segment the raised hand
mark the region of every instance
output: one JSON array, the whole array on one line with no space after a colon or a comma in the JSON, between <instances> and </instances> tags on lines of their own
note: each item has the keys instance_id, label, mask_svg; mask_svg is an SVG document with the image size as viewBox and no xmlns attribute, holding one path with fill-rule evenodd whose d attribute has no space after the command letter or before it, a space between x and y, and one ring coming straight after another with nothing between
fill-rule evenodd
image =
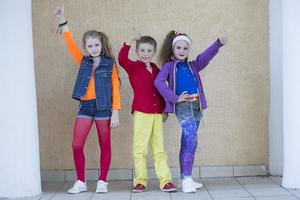
<instances>
[{"instance_id":1,"label":"raised hand","mask_svg":"<svg viewBox=\"0 0 300 200\"><path fill-rule=\"evenodd\" d=\"M140 39L141 37L141 33L135 30L135 28L133 28L132 37L131 35L131 40L135 41Z\"/></svg>"},{"instance_id":2,"label":"raised hand","mask_svg":"<svg viewBox=\"0 0 300 200\"><path fill-rule=\"evenodd\" d=\"M131 37L130 38L126 43L130 45L131 44L135 41L139 40L141 37L141 33L135 30L135 28L133 28L132 31Z\"/></svg>"},{"instance_id":3,"label":"raised hand","mask_svg":"<svg viewBox=\"0 0 300 200\"><path fill-rule=\"evenodd\" d=\"M224 45L228 43L228 41L227 37L223 37L223 36L219 38L220 42Z\"/></svg>"},{"instance_id":4,"label":"raised hand","mask_svg":"<svg viewBox=\"0 0 300 200\"><path fill-rule=\"evenodd\" d=\"M68 27L64 12L64 8L63 6L59 6L54 10L54 14L57 19L58 23L58 28L57 32L62 33L60 32L65 32L69 31L69 27Z\"/></svg>"},{"instance_id":5,"label":"raised hand","mask_svg":"<svg viewBox=\"0 0 300 200\"><path fill-rule=\"evenodd\" d=\"M54 10L54 14L57 19L59 23L64 23L66 21L64 11L64 6L59 6Z\"/></svg>"}]
</instances>

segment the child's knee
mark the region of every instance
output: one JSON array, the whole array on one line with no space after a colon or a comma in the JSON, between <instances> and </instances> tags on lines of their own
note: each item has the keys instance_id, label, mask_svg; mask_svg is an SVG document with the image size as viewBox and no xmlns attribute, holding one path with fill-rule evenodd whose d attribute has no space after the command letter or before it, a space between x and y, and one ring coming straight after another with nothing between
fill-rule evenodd
<instances>
[{"instance_id":1,"label":"child's knee","mask_svg":"<svg viewBox=\"0 0 300 200\"><path fill-rule=\"evenodd\" d=\"M164 151L160 151L158 152L153 152L153 156L155 161L166 160L168 159L168 156L166 152Z\"/></svg>"},{"instance_id":2,"label":"child's knee","mask_svg":"<svg viewBox=\"0 0 300 200\"><path fill-rule=\"evenodd\" d=\"M77 142L72 141L74 142L72 142L72 147L73 151L79 151L83 150L83 145Z\"/></svg>"}]
</instances>

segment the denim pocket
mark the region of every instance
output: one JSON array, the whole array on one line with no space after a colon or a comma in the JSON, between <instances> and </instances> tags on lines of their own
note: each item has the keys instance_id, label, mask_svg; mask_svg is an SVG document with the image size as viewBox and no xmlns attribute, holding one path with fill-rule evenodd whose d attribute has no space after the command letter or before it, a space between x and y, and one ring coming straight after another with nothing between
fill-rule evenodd
<instances>
[{"instance_id":1,"label":"denim pocket","mask_svg":"<svg viewBox=\"0 0 300 200\"><path fill-rule=\"evenodd\" d=\"M192 102L192 110L195 121L200 121L202 117L202 113L200 107L200 102L198 101L194 101L196 102Z\"/></svg>"},{"instance_id":2,"label":"denim pocket","mask_svg":"<svg viewBox=\"0 0 300 200\"><path fill-rule=\"evenodd\" d=\"M192 105L192 109L196 111L200 111L200 102L199 101L195 101L191 103Z\"/></svg>"},{"instance_id":3,"label":"denim pocket","mask_svg":"<svg viewBox=\"0 0 300 200\"><path fill-rule=\"evenodd\" d=\"M177 119L178 117L179 122L186 118L190 118L193 117L192 109L192 105L191 102L180 102L175 104L175 112Z\"/></svg>"}]
</instances>

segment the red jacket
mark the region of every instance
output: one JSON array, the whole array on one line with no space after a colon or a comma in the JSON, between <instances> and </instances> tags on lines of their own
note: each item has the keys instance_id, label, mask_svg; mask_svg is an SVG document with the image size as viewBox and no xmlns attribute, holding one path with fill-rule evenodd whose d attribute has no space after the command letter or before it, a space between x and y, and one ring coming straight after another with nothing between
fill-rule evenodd
<instances>
[{"instance_id":1,"label":"red jacket","mask_svg":"<svg viewBox=\"0 0 300 200\"><path fill-rule=\"evenodd\" d=\"M156 113L161 114L164 108L165 104L164 100L157 90L154 85L154 81L160 71L156 64L152 63L151 64L153 70L151 74L147 69L145 63L138 61L131 61L128 57L130 46L124 43L124 44L119 53L118 59L121 66L125 69L128 74L130 83L133 89L134 95L132 106L132 112L137 111L150 114L154 114Z\"/></svg>"}]
</instances>

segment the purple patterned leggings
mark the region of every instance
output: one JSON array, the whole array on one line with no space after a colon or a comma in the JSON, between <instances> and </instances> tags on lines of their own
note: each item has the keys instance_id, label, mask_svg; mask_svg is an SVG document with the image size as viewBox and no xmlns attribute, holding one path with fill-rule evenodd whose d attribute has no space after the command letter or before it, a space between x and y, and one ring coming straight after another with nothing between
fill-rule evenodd
<instances>
[{"instance_id":1,"label":"purple patterned leggings","mask_svg":"<svg viewBox=\"0 0 300 200\"><path fill-rule=\"evenodd\" d=\"M175 105L175 113L179 123L182 129L181 144L179 159L180 161L180 173L181 179L188 177L192 177L192 169L198 140L197 137L197 132L200 122L202 115L198 101L191 102L180 102Z\"/></svg>"}]
</instances>

